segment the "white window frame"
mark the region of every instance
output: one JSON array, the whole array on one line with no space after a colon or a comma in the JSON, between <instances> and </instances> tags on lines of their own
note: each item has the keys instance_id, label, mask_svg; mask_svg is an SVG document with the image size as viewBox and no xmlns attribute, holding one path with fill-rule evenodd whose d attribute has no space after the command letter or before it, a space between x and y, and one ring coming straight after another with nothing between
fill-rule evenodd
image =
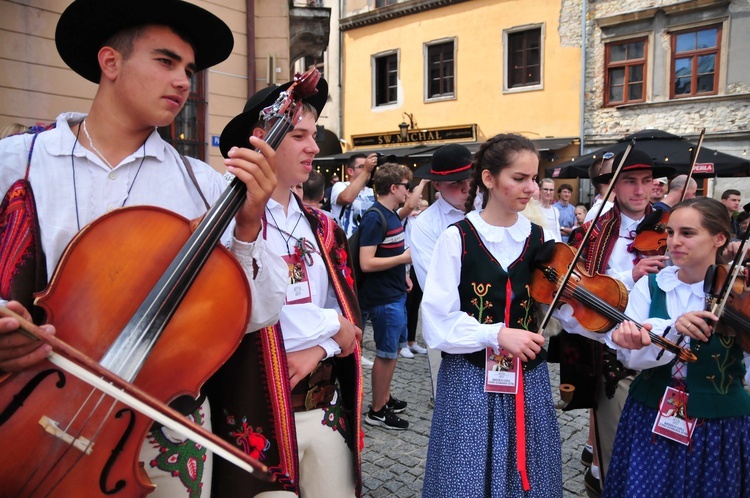
<instances>
[{"instance_id":1,"label":"white window frame","mask_svg":"<svg viewBox=\"0 0 750 498\"><path fill-rule=\"evenodd\" d=\"M400 49L393 49L386 51L371 55L371 108L374 110L391 109L399 106L402 99L401 72L400 69ZM396 101L378 105L377 102L377 60L392 55L396 55L397 78Z\"/></svg>"},{"instance_id":2,"label":"white window frame","mask_svg":"<svg viewBox=\"0 0 750 498\"><path fill-rule=\"evenodd\" d=\"M457 37L449 37L430 41L423 44L423 65L424 83L423 88L424 102L434 102L450 100L456 100L457 96ZM443 94L433 97L429 97L429 88L430 84L429 69L429 60L428 56L430 47L443 44L453 42L453 92L450 94Z\"/></svg>"},{"instance_id":3,"label":"white window frame","mask_svg":"<svg viewBox=\"0 0 750 498\"><path fill-rule=\"evenodd\" d=\"M546 37L545 30L545 23L536 23L504 29L502 33L503 55L503 64L502 68L503 78L503 93L515 93L544 90L544 69L545 65L544 50ZM509 62L508 45L508 35L540 28L540 59L539 84L511 88L509 85L509 77L508 66Z\"/></svg>"}]
</instances>

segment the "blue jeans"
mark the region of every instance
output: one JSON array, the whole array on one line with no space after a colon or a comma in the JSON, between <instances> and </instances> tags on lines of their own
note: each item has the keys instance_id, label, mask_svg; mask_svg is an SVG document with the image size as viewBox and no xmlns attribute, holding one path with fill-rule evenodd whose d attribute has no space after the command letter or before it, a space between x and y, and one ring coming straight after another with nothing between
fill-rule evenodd
<instances>
[{"instance_id":1,"label":"blue jeans","mask_svg":"<svg viewBox=\"0 0 750 498\"><path fill-rule=\"evenodd\" d=\"M382 305L371 307L363 311L363 324L369 318L373 327L373 331L376 347L376 356L381 358L392 359L396 359L400 349L406 346L407 342L407 317L405 303L407 294L403 294L397 301Z\"/></svg>"}]
</instances>

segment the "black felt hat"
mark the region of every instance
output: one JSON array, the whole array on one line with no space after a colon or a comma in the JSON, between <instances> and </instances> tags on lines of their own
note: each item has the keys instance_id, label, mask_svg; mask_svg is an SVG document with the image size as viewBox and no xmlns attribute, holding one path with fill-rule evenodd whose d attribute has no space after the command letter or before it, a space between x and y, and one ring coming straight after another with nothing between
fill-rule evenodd
<instances>
[{"instance_id":1,"label":"black felt hat","mask_svg":"<svg viewBox=\"0 0 750 498\"><path fill-rule=\"evenodd\" d=\"M281 92L288 88L293 82L288 82L280 86L275 85L267 87L257 92L249 98L242 113L234 117L224 128L220 137L220 151L224 157L228 157L229 150L233 147L249 147L248 140L252 132L252 128L260 119L260 113L263 109L272 105L278 98ZM326 80L321 77L316 86L317 93L310 95L302 100L313 107L319 116L324 107L328 96L328 86Z\"/></svg>"},{"instance_id":2,"label":"black felt hat","mask_svg":"<svg viewBox=\"0 0 750 498\"><path fill-rule=\"evenodd\" d=\"M419 168L414 173L415 177L438 181L458 181L470 178L472 174L472 155L468 148L459 144L447 144L437 149L433 154L430 163Z\"/></svg>"},{"instance_id":3,"label":"black felt hat","mask_svg":"<svg viewBox=\"0 0 750 498\"><path fill-rule=\"evenodd\" d=\"M92 82L99 83L101 74L97 54L104 44L110 37L127 28L145 25L162 25L170 27L190 42L194 50L196 67L199 71L224 61L231 53L234 42L231 30L221 19L204 9L181 0L76 0L65 9L58 22L55 37L58 51L64 62L77 73Z\"/></svg>"},{"instance_id":4,"label":"black felt hat","mask_svg":"<svg viewBox=\"0 0 750 498\"><path fill-rule=\"evenodd\" d=\"M633 148L628 155L622 167L620 174L627 172L650 170L655 178L668 176L675 172L674 168L668 167L655 167L652 159L647 153ZM592 181L595 183L608 183L612 178L615 173L611 172L595 177ZM615 155L613 166L614 169L619 165L622 160L625 150Z\"/></svg>"}]
</instances>

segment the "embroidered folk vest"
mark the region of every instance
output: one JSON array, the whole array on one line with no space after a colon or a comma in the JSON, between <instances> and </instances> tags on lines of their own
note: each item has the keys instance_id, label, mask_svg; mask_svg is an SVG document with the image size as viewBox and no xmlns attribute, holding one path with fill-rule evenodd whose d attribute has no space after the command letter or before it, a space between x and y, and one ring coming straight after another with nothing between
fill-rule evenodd
<instances>
[{"instance_id":1,"label":"embroidered folk vest","mask_svg":"<svg viewBox=\"0 0 750 498\"><path fill-rule=\"evenodd\" d=\"M713 334L707 343L691 340L690 349L699 359L695 362L687 365L686 389L689 394L687 412L690 417L711 419L750 415L750 396L741 385L745 370L742 350L736 343L734 338ZM652 408L657 408L666 388L674 383L672 372L673 361L668 364L642 371L633 381L630 388L630 395L643 404ZM666 293L658 287L654 273L648 276L652 300L649 317L670 319L666 306Z\"/></svg>"},{"instance_id":2,"label":"embroidered folk vest","mask_svg":"<svg viewBox=\"0 0 750 498\"><path fill-rule=\"evenodd\" d=\"M532 268L537 251L542 247L544 240L542 228L532 223L531 233L519 258L511 264L506 272L481 241L475 227L466 218L455 224L461 234L462 246L462 266L458 290L462 310L483 324L500 323L505 322L507 294L506 290L510 279L511 296L510 301L510 322L505 324L509 327L536 331L536 303L529 295L529 285ZM485 357L484 350L464 355L471 363L484 369ZM541 352L535 359L523 364L523 370L528 371L546 359L546 352L543 348Z\"/></svg>"}]
</instances>

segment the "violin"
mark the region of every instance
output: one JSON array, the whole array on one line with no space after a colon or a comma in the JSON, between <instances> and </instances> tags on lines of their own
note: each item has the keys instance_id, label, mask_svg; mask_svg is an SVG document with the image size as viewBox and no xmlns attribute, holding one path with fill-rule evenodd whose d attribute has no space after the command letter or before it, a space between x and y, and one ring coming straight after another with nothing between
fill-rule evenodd
<instances>
[{"instance_id":1,"label":"violin","mask_svg":"<svg viewBox=\"0 0 750 498\"><path fill-rule=\"evenodd\" d=\"M750 354L750 300L749 271L747 267L740 267L737 274L733 279L730 265L722 264L712 266L708 268L704 282L704 290L707 295L707 308L719 315L719 319L714 328L715 333L728 337L734 337L743 351ZM723 306L716 307L717 300L723 302ZM722 297L722 291L727 295Z\"/></svg>"},{"instance_id":2,"label":"violin","mask_svg":"<svg viewBox=\"0 0 750 498\"><path fill-rule=\"evenodd\" d=\"M670 211L653 210L637 228L635 237L633 243L633 248L644 256L665 256L667 248L667 235L666 231L667 225L670 215Z\"/></svg>"},{"instance_id":3,"label":"violin","mask_svg":"<svg viewBox=\"0 0 750 498\"><path fill-rule=\"evenodd\" d=\"M219 241L246 198L246 185L234 177L226 191L200 220L191 221L159 207L139 206L116 210L92 222L75 236L64 252L46 290L35 298L56 330L55 336L47 336L31 324L24 327L27 332L55 347L48 359L0 381L0 439L8 450L0 453L0 497L102 497L143 498L154 489L138 459L143 440L158 414L148 415L155 408L169 412L163 405L184 394L196 398L202 385L231 355L243 337L250 318L250 289L244 269ZM266 112L270 128L265 141L275 149L301 116L301 100L315 93L320 74L314 69L295 77L295 81ZM226 445L251 465L244 466L260 478L272 480L273 476L266 466ZM114 391L123 391L140 401L143 407ZM118 389L102 394L107 384L112 384ZM90 387L103 379L104 387Z\"/></svg>"},{"instance_id":4,"label":"violin","mask_svg":"<svg viewBox=\"0 0 750 498\"><path fill-rule=\"evenodd\" d=\"M666 229L670 214L670 211L655 210L639 225L632 247L644 256L664 256L667 250L666 241L667 240ZM686 193L691 180L693 171L702 145L705 134L705 129L703 129L700 134L698 142L692 153L691 163L685 184L681 195L680 202L685 200Z\"/></svg>"},{"instance_id":5,"label":"violin","mask_svg":"<svg viewBox=\"0 0 750 498\"><path fill-rule=\"evenodd\" d=\"M621 282L607 275L599 274L589 275L581 264L577 263L564 287L559 291L562 279L573 263L575 252L571 247L563 243L556 243L547 261L537 261L537 267L533 271L530 286L530 294L538 303L551 304L555 295L559 293L559 304L565 303L573 307L573 315L584 328L596 333L604 333L623 321L630 320L624 313L628 299L627 289ZM649 336L653 344L675 354L681 361L693 362L698 359L691 351L680 347L668 340L649 331ZM643 329L642 325L635 323L639 329Z\"/></svg>"}]
</instances>

